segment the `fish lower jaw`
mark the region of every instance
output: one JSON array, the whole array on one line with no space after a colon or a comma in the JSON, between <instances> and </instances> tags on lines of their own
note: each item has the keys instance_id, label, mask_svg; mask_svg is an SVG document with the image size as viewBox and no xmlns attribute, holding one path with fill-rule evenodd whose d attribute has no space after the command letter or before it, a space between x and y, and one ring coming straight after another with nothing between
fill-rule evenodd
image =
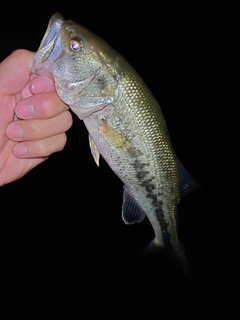
<instances>
[{"instance_id":1,"label":"fish lower jaw","mask_svg":"<svg viewBox=\"0 0 240 320\"><path fill-rule=\"evenodd\" d=\"M35 60L33 64L31 72L34 74L42 76L50 77L51 73L48 68L41 63L39 63Z\"/></svg>"}]
</instances>

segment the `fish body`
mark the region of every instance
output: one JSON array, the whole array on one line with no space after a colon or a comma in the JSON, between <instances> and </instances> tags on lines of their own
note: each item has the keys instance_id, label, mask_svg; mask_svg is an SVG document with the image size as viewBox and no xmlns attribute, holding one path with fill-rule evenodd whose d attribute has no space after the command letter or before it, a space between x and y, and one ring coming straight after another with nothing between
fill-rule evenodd
<instances>
[{"instance_id":1,"label":"fish body","mask_svg":"<svg viewBox=\"0 0 240 320\"><path fill-rule=\"evenodd\" d=\"M33 72L42 75L52 75L55 81L56 89L59 96L85 124L89 134L89 143L94 160L99 166L99 157L102 156L124 185L122 212L122 217L125 223L130 224L140 222L147 216L153 228L155 236L150 246L165 250L182 257L185 261L183 250L178 238L177 225L177 207L181 196L195 188L196 184L182 167L175 154L160 106L141 77L125 59L102 39L79 24L65 19L57 12L51 18L46 32L34 59Z\"/></svg>"}]
</instances>

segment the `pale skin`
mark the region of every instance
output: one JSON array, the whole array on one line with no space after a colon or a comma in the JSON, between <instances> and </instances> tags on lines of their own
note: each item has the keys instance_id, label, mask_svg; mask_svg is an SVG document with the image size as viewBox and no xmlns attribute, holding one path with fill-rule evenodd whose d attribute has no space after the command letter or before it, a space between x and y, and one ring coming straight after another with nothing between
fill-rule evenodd
<instances>
[{"instance_id":1,"label":"pale skin","mask_svg":"<svg viewBox=\"0 0 240 320\"><path fill-rule=\"evenodd\" d=\"M60 100L56 92L53 79L49 77L36 76L31 74L31 69L34 53L26 50L19 49L15 51L0 63L0 186L14 181L22 177L32 169L47 159L53 153L63 150L67 140L66 135L66 131L72 126L72 116L67 105Z\"/></svg>"}]
</instances>

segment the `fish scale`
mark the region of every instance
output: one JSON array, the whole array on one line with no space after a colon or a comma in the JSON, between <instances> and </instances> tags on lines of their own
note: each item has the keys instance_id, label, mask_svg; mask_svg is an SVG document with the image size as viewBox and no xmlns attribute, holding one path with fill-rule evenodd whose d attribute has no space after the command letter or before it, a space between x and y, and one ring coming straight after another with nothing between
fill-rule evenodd
<instances>
[{"instance_id":1,"label":"fish scale","mask_svg":"<svg viewBox=\"0 0 240 320\"><path fill-rule=\"evenodd\" d=\"M130 148L127 152L121 145L116 147L116 142L112 139L106 138L106 134L102 137L102 132L97 129L102 126L98 121L99 113L83 120L89 132L98 148L99 152L122 181L127 189L148 217L155 231L157 243L163 247L170 247L172 243L177 247L176 214L176 204L178 200L178 176L176 160L173 154L171 144L165 142L167 133L164 121L161 126L156 125L156 118L162 119L160 108L150 91L145 89L141 80L134 70L129 71L124 69L123 64L119 73L120 78L117 97L113 107L108 107L112 109L110 118L106 115L108 125L115 130L123 137L122 141L128 140ZM165 173L160 163L168 161L168 169ZM105 119L105 108L101 117ZM169 198L169 187L173 196ZM142 104L145 108L138 108ZM116 65L117 70L121 68ZM169 224L171 228L169 231Z\"/></svg>"},{"instance_id":2,"label":"fish scale","mask_svg":"<svg viewBox=\"0 0 240 320\"><path fill-rule=\"evenodd\" d=\"M125 59L102 39L79 24L69 20L64 20L61 14L57 13L51 17L45 34L39 48L34 57L32 72L41 75L50 75L54 78L56 90L59 96L76 114L84 123L89 134L89 142L92 155L97 165L99 165L99 157L102 156L124 185L122 216L125 223L130 224L140 222L147 216L154 230L155 237L148 247L149 251L156 250L160 252L166 249L170 257L177 261L186 272L187 262L183 248L178 238L177 227L177 206L180 196L184 196L198 187L197 183L193 180L178 160L173 149L164 118L158 103L141 77Z\"/></svg>"}]
</instances>

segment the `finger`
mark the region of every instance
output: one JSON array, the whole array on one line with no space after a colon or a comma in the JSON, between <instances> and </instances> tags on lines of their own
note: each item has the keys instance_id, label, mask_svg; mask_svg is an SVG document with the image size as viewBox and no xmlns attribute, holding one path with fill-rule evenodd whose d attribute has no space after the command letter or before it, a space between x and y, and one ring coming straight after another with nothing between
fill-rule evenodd
<instances>
[{"instance_id":1,"label":"finger","mask_svg":"<svg viewBox=\"0 0 240 320\"><path fill-rule=\"evenodd\" d=\"M17 120L8 125L6 132L7 136L12 140L17 141L25 141L27 140L32 141L41 140L53 136L66 132L71 126L73 122L72 116L70 111L65 111L60 114L52 118L46 119Z\"/></svg>"},{"instance_id":2,"label":"finger","mask_svg":"<svg viewBox=\"0 0 240 320\"><path fill-rule=\"evenodd\" d=\"M36 118L40 119L51 118L61 113L65 110L68 110L69 108L58 96L56 92L49 92L37 94L20 101L15 108L15 112L18 118L23 119L31 119Z\"/></svg>"},{"instance_id":3,"label":"finger","mask_svg":"<svg viewBox=\"0 0 240 320\"><path fill-rule=\"evenodd\" d=\"M41 76L36 76L32 78L29 84L30 92L31 90L32 94L36 94L44 92L55 91L55 84L53 78Z\"/></svg>"},{"instance_id":4,"label":"finger","mask_svg":"<svg viewBox=\"0 0 240 320\"><path fill-rule=\"evenodd\" d=\"M21 91L29 81L29 74L31 73L31 69L33 61L34 53L23 49L19 49L12 52L6 59L1 62L0 66L1 70L1 74L8 75L0 78L0 91L5 94L15 94Z\"/></svg>"},{"instance_id":5,"label":"finger","mask_svg":"<svg viewBox=\"0 0 240 320\"><path fill-rule=\"evenodd\" d=\"M15 145L13 149L13 153L16 157L21 158L42 158L47 157L53 153L55 153L63 150L64 146L66 145L67 139L66 135L67 134L64 133L57 135L40 140L36 141L29 141L21 142Z\"/></svg>"}]
</instances>

